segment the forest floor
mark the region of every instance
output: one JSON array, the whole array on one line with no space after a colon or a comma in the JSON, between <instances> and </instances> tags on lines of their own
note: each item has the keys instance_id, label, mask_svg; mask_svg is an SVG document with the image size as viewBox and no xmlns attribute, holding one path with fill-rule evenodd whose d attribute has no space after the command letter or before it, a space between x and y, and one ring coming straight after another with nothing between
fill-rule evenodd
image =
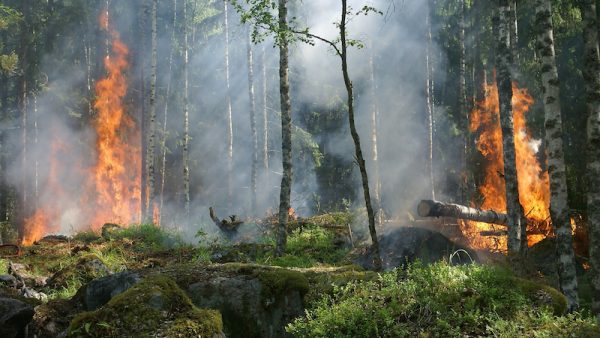
<instances>
[{"instance_id":1,"label":"forest floor","mask_svg":"<svg viewBox=\"0 0 600 338\"><path fill-rule=\"evenodd\" d=\"M580 276L583 285L581 313L565 314L566 300L553 286L554 281L532 262L526 272L516 275L498 258L494 262L454 265L447 252L450 241L432 231L414 228L386 231L382 235L387 272L377 273L365 269L370 258L365 234L352 230L353 214L333 213L291 222L286 254L280 258L273 255L273 237L269 230L269 220L263 222L264 236L248 241L243 236L226 242L199 230L197 237L200 244L186 244L178 233L151 225L132 226L128 228L106 227L104 233L82 232L70 237L50 236L12 256L9 249L0 252L0 336L5 337L138 337L287 337L483 337L600 337L600 327L589 314L584 270Z\"/></svg>"}]
</instances>

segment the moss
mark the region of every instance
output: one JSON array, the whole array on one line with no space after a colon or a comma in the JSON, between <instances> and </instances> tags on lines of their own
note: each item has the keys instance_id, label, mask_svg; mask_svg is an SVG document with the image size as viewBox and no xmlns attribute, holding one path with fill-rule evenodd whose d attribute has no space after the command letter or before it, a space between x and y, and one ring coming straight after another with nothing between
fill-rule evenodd
<instances>
[{"instance_id":1,"label":"moss","mask_svg":"<svg viewBox=\"0 0 600 338\"><path fill-rule=\"evenodd\" d=\"M75 264L71 264L55 273L49 282L49 285L54 288L67 288L70 284L75 283L80 285L88 282L94 279L108 275L110 272L103 260L95 254L85 254L79 258Z\"/></svg>"},{"instance_id":2,"label":"moss","mask_svg":"<svg viewBox=\"0 0 600 338\"><path fill-rule=\"evenodd\" d=\"M309 291L309 284L307 279L301 272L284 269L269 269L271 270L259 271L256 275L263 284L262 295L263 298L270 298L275 297L287 291L295 290L300 292L301 296L303 296Z\"/></svg>"},{"instance_id":3,"label":"moss","mask_svg":"<svg viewBox=\"0 0 600 338\"><path fill-rule=\"evenodd\" d=\"M345 266L345 267L325 269L308 269L303 271L309 282L310 288L304 298L305 303L309 306L327 294L331 295L336 287L343 286L351 282L362 281L372 281L377 279L378 275L377 273L370 271L362 271L361 267L351 266Z\"/></svg>"},{"instance_id":4,"label":"moss","mask_svg":"<svg viewBox=\"0 0 600 338\"><path fill-rule=\"evenodd\" d=\"M97 337L128 336L147 337L157 332L171 332L171 336L186 335L187 330L209 337L222 331L222 324L220 312L212 310L202 310L195 307L187 295L170 278L160 275L153 275L146 278L123 293L115 297L103 307L95 311L82 313L76 316L71 323L68 330L68 337L88 336Z\"/></svg>"},{"instance_id":5,"label":"moss","mask_svg":"<svg viewBox=\"0 0 600 338\"><path fill-rule=\"evenodd\" d=\"M567 301L564 295L557 290L549 286L540 283L516 277L513 278L516 286L520 288L531 301L538 306L542 306L546 305L552 307L554 315L562 315L566 313L567 307Z\"/></svg>"}]
</instances>

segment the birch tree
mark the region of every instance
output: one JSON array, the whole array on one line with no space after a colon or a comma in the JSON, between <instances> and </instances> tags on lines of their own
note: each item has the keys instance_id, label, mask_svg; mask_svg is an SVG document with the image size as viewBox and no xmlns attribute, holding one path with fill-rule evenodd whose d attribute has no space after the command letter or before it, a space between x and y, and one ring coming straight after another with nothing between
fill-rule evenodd
<instances>
[{"instance_id":1,"label":"birch tree","mask_svg":"<svg viewBox=\"0 0 600 338\"><path fill-rule=\"evenodd\" d=\"M592 291L592 311L597 317L600 323L600 59L598 41L598 30L595 0L581 0L580 5L584 27L583 33L584 37L584 62L583 73L585 84L588 117L587 124L587 205L590 248L590 257L591 273L590 283Z\"/></svg>"},{"instance_id":2,"label":"birch tree","mask_svg":"<svg viewBox=\"0 0 600 338\"><path fill-rule=\"evenodd\" d=\"M228 0L224 0L224 22L225 44L225 54L224 54L226 86L226 105L227 151L227 197L229 209L232 207L233 189L233 132L232 111L231 92L230 90L229 45Z\"/></svg>"},{"instance_id":3,"label":"birch tree","mask_svg":"<svg viewBox=\"0 0 600 338\"><path fill-rule=\"evenodd\" d=\"M157 72L157 0L152 0L151 5L151 61L149 99L149 119L147 127L148 134L147 139L146 171L147 177L147 201L144 201L145 211L144 213L145 217L144 222L152 222L155 197L155 155L156 133L156 94Z\"/></svg>"},{"instance_id":4,"label":"birch tree","mask_svg":"<svg viewBox=\"0 0 600 338\"><path fill-rule=\"evenodd\" d=\"M189 100L188 61L189 63L188 54L189 50L188 41L189 30L188 25L188 7L187 0L183 0L183 26L184 24L183 33L184 37L183 50L183 73L184 77L183 82L184 82L183 105L183 139L182 145L183 165L184 211L185 223L188 223L190 218L190 186L189 163Z\"/></svg>"},{"instance_id":5,"label":"birch tree","mask_svg":"<svg viewBox=\"0 0 600 338\"><path fill-rule=\"evenodd\" d=\"M250 108L250 122L252 138L252 154L251 177L251 214L256 216L257 206L257 181L258 159L258 139L256 113L256 106L254 82L254 65L252 43L250 34L247 35L247 55L248 77L248 89Z\"/></svg>"},{"instance_id":6,"label":"birch tree","mask_svg":"<svg viewBox=\"0 0 600 338\"><path fill-rule=\"evenodd\" d=\"M572 235L568 212L568 198L567 193L566 170L564 159L563 142L563 132L560 103L559 79L556 64L554 44L551 4L550 0L536 0L536 16L535 25L538 29L537 36L537 48L541 63L542 74L543 101L545 116L545 127L547 156L551 198L550 203L550 210L552 222L556 236L556 247L558 271L560 288L567 298L569 311L577 310L579 303L577 289L577 283Z\"/></svg>"},{"instance_id":7,"label":"birch tree","mask_svg":"<svg viewBox=\"0 0 600 338\"><path fill-rule=\"evenodd\" d=\"M512 61L512 53L510 39L510 26L508 22L510 15L510 7L509 0L498 0L498 13L499 17L498 34L498 42L496 52L497 83L499 96L500 118L502 132L503 146L504 170L503 174L506 188L506 194L507 212L509 216L508 233L508 250L509 254L524 254L527 248L526 229L526 223L523 214L522 206L519 201L518 186L518 181L516 168L513 115L512 102L512 77L511 73Z\"/></svg>"}]
</instances>

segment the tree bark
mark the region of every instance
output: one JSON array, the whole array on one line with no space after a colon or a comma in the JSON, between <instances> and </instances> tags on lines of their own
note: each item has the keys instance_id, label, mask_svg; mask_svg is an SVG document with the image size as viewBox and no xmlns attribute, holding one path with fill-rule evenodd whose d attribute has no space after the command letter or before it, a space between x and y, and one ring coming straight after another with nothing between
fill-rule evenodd
<instances>
[{"instance_id":1,"label":"tree bark","mask_svg":"<svg viewBox=\"0 0 600 338\"><path fill-rule=\"evenodd\" d=\"M226 113L227 133L226 131L227 139L227 173L228 177L227 194L228 205L230 211L232 209L233 187L233 135L232 112L232 107L230 85L229 51L229 34L228 11L228 1L224 0L224 14L225 48L225 66L226 88Z\"/></svg>"},{"instance_id":2,"label":"tree bark","mask_svg":"<svg viewBox=\"0 0 600 338\"><path fill-rule=\"evenodd\" d=\"M177 18L177 0L173 0L173 16L171 38L171 48L169 54L169 67L167 84L165 96L165 100L161 139L161 180L160 193L159 212L158 225L162 224L164 197L164 192L166 176L166 156L167 150L166 146L167 132L167 127L170 95L171 93L173 60L175 47L175 37Z\"/></svg>"},{"instance_id":3,"label":"tree bark","mask_svg":"<svg viewBox=\"0 0 600 338\"><path fill-rule=\"evenodd\" d=\"M27 133L28 127L28 94L29 86L28 81L30 70L30 58L29 54L30 38L29 26L30 0L23 0L21 9L24 19L21 24L21 36L19 50L19 61L21 65L21 73L19 77L18 88L18 109L21 115L21 144L22 148L21 169L21 181L20 217L23 225L29 211L27 207L28 201L28 191L29 187L26 175L28 164L28 137ZM25 230L21 227L21 236Z\"/></svg>"},{"instance_id":4,"label":"tree bark","mask_svg":"<svg viewBox=\"0 0 600 338\"><path fill-rule=\"evenodd\" d=\"M347 56L346 26L347 4L347 0L342 0L342 11L339 26L341 45L340 55L342 63L342 71L347 94L348 115L351 135L354 142L356 161L358 162L359 168L361 174L363 191L367 212L374 259L374 269L378 271L382 269L382 264L379 245L375 225L374 211L372 206L366 167L362 152L359 136L357 132L354 117L353 86L348 73Z\"/></svg>"},{"instance_id":5,"label":"tree bark","mask_svg":"<svg viewBox=\"0 0 600 338\"><path fill-rule=\"evenodd\" d=\"M466 177L467 168L469 129L469 114L467 106L466 72L465 41L465 13L466 9L465 0L461 0L460 3L459 38L459 112L462 122L461 126L463 134L462 137L462 146L460 168L460 173L462 177ZM459 191L462 203L468 203L468 184L461 184Z\"/></svg>"},{"instance_id":6,"label":"tree bark","mask_svg":"<svg viewBox=\"0 0 600 338\"><path fill-rule=\"evenodd\" d=\"M579 305L572 234L568 212L568 201L566 175L563 146L563 133L560 102L559 80L555 57L551 4L549 0L536 0L536 23L534 27L538 27L537 40L537 47L542 65L542 88L545 119L546 145L551 198L550 203L550 210L552 222L557 241L557 262L560 287L567 299L569 311L575 311Z\"/></svg>"},{"instance_id":7,"label":"tree bark","mask_svg":"<svg viewBox=\"0 0 600 338\"><path fill-rule=\"evenodd\" d=\"M139 87L139 94L137 104L139 108L140 126L141 159L140 206L140 211L139 220L144 223L147 219L146 214L148 199L148 180L147 150L148 146L147 131L148 118L147 113L147 105L146 100L148 96L146 84L147 72L147 59L146 55L147 49L147 30L146 24L148 13L148 4L146 0L140 1L138 19L138 48L136 48L136 55L135 60L139 62Z\"/></svg>"},{"instance_id":8,"label":"tree bark","mask_svg":"<svg viewBox=\"0 0 600 338\"><path fill-rule=\"evenodd\" d=\"M155 156L156 134L156 94L157 72L157 0L152 0L151 15L151 67L150 82L149 105L149 115L148 128L146 165L147 177L147 199L144 222L149 223L153 223L153 212L155 201Z\"/></svg>"},{"instance_id":9,"label":"tree bark","mask_svg":"<svg viewBox=\"0 0 600 338\"><path fill-rule=\"evenodd\" d=\"M188 41L188 28L187 1L183 0L183 14L184 36L184 44L183 48L184 56L183 64L184 82L183 109L184 120L183 137L183 164L184 210L185 224L189 224L190 216L190 186L189 163L189 97L188 68L188 48L189 50Z\"/></svg>"},{"instance_id":10,"label":"tree bark","mask_svg":"<svg viewBox=\"0 0 600 338\"><path fill-rule=\"evenodd\" d=\"M590 256L591 274L590 283L592 291L592 311L597 317L600 323L600 61L598 41L598 32L596 8L595 0L582 0L580 3L584 26L584 62L583 73L586 91L587 111L588 118L587 123L587 206L590 243Z\"/></svg>"},{"instance_id":11,"label":"tree bark","mask_svg":"<svg viewBox=\"0 0 600 338\"><path fill-rule=\"evenodd\" d=\"M511 67L513 66L512 57L512 51L510 41L510 25L508 24L510 11L509 0L498 0L499 19L498 36L499 38L496 53L497 83L499 95L500 116L503 142L504 174L506 189L506 194L507 208L509 217L507 246L509 254L517 254L524 255L527 248L526 230L522 207L519 201L518 188L518 179L516 169L512 100L512 80Z\"/></svg>"},{"instance_id":12,"label":"tree bark","mask_svg":"<svg viewBox=\"0 0 600 338\"><path fill-rule=\"evenodd\" d=\"M287 240L287 231L286 231L289 214L292 177L292 155L291 132L291 108L289 78L288 53L288 40L287 33L288 29L287 20L287 0L278 0L278 24L279 32L277 37L278 41L280 56L279 67L280 89L281 118L282 140L282 159L283 171L280 189L279 218L279 222L277 234L276 253L279 257L284 254Z\"/></svg>"},{"instance_id":13,"label":"tree bark","mask_svg":"<svg viewBox=\"0 0 600 338\"><path fill-rule=\"evenodd\" d=\"M491 210L482 210L457 204L445 203L433 200L421 200L417 208L418 215L422 217L450 217L480 222L491 223L501 225L507 225L509 222L509 217L506 213L501 213Z\"/></svg>"},{"instance_id":14,"label":"tree bark","mask_svg":"<svg viewBox=\"0 0 600 338\"><path fill-rule=\"evenodd\" d=\"M250 32L247 33L247 52L248 74L248 82L250 110L250 122L252 138L252 154L251 177L251 209L250 214L255 217L257 213L257 182L258 160L258 136L256 124L256 104L254 86L254 66L252 44Z\"/></svg>"},{"instance_id":15,"label":"tree bark","mask_svg":"<svg viewBox=\"0 0 600 338\"><path fill-rule=\"evenodd\" d=\"M378 130L379 110L379 106L377 98L377 86L375 78L375 70L373 53L372 49L369 58L370 76L371 98L371 144L372 166L374 173L374 199L376 211L376 220L377 224L382 224L384 219L384 214L381 201L381 186L380 171L378 157Z\"/></svg>"},{"instance_id":16,"label":"tree bark","mask_svg":"<svg viewBox=\"0 0 600 338\"><path fill-rule=\"evenodd\" d=\"M431 194L431 198L435 200L434 166L433 153L434 124L433 111L433 104L431 82L432 72L430 62L432 37L431 34L431 17L430 0L427 0L426 18L427 35L425 59L426 67L426 101L428 133L428 171Z\"/></svg>"},{"instance_id":17,"label":"tree bark","mask_svg":"<svg viewBox=\"0 0 600 338\"><path fill-rule=\"evenodd\" d=\"M269 165L268 146L268 119L267 96L267 81L266 66L265 47L263 43L261 54L262 80L262 113L263 133L262 156L263 175L266 183L268 176Z\"/></svg>"}]
</instances>

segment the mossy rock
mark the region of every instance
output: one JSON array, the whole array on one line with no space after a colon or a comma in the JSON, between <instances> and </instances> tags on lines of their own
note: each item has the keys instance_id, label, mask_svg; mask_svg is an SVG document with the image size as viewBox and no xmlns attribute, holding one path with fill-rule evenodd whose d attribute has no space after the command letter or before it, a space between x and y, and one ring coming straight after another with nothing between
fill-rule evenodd
<instances>
[{"instance_id":1,"label":"mossy rock","mask_svg":"<svg viewBox=\"0 0 600 338\"><path fill-rule=\"evenodd\" d=\"M94 254L86 254L78 259L76 263L68 266L55 273L48 281L48 286L55 288L68 287L68 283L77 282L84 284L98 278L106 276L112 273L112 272L106 265L101 258Z\"/></svg>"},{"instance_id":2,"label":"mossy rock","mask_svg":"<svg viewBox=\"0 0 600 338\"><path fill-rule=\"evenodd\" d=\"M81 313L74 318L69 327L67 337L157 337L188 337L192 336L211 337L222 337L222 331L223 327L220 313L215 310L200 309L193 305L189 297L178 286L172 279L162 275L152 275L145 278L139 283L115 297L103 307L95 311Z\"/></svg>"},{"instance_id":3,"label":"mossy rock","mask_svg":"<svg viewBox=\"0 0 600 338\"><path fill-rule=\"evenodd\" d=\"M537 306L547 306L552 308L554 314L558 316L566 313L567 309L567 300L564 295L554 288L547 285L528 280L522 278L514 277L513 280L515 285Z\"/></svg>"},{"instance_id":4,"label":"mossy rock","mask_svg":"<svg viewBox=\"0 0 600 338\"><path fill-rule=\"evenodd\" d=\"M351 282L360 281L371 281L377 279L379 275L378 273L371 271L366 271L355 265L347 265L349 266L326 268L316 268L300 269L309 282L309 290L304 298L305 303L309 306L327 294L332 295L335 288L343 286Z\"/></svg>"}]
</instances>

